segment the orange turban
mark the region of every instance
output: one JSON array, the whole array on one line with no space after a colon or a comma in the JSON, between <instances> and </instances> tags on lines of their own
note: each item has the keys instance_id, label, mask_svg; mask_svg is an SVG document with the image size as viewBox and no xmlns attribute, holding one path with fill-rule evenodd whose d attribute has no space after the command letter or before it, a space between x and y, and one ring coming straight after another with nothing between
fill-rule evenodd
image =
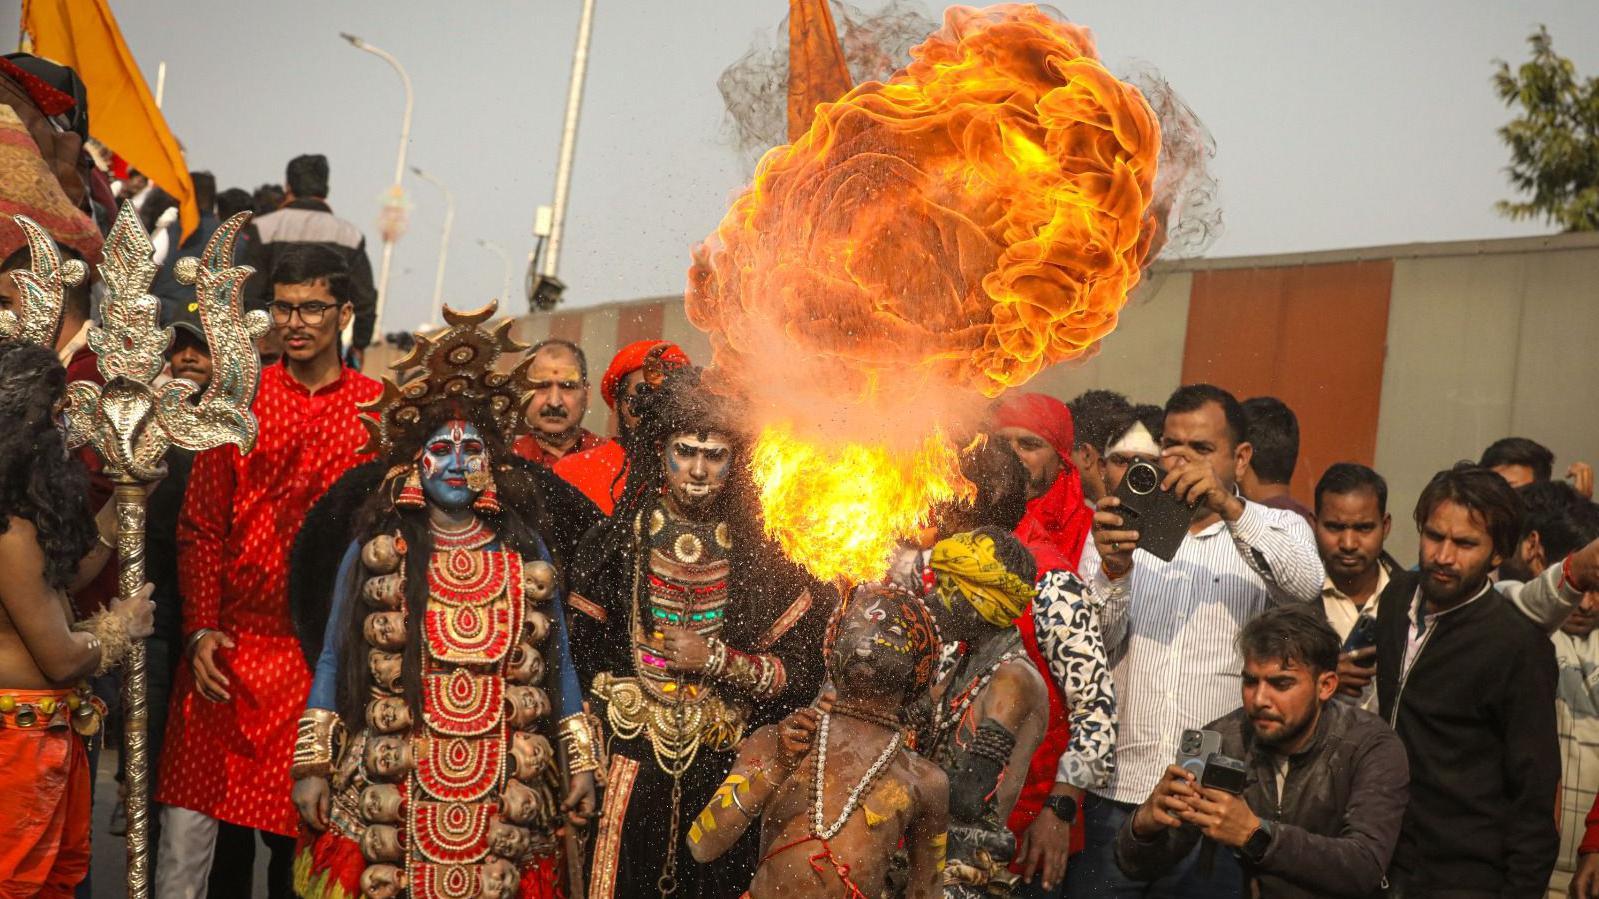
<instances>
[{"instance_id":1,"label":"orange turban","mask_svg":"<svg viewBox=\"0 0 1599 899\"><path fill-rule=\"evenodd\" d=\"M616 354L601 380L601 393L606 404L614 410L616 406L616 395L622 381L630 374L643 368L650 354L659 347L663 348L659 354L659 361L676 365L689 365L689 357L675 344L665 340L654 339L637 341L626 346Z\"/></svg>"}]
</instances>

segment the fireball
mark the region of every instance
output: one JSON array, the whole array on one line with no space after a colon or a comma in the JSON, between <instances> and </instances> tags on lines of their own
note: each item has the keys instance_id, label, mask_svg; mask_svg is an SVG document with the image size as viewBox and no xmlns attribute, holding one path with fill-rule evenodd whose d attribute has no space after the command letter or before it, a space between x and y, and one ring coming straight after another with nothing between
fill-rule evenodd
<instances>
[{"instance_id":1,"label":"fireball","mask_svg":"<svg viewBox=\"0 0 1599 899\"><path fill-rule=\"evenodd\" d=\"M1055 19L1031 5L950 9L940 30L914 49L908 67L888 81L862 83L836 102L819 106L808 133L768 153L715 232L696 252L685 303L690 319L711 337L714 384L743 398L758 417L753 469L768 530L793 558L821 577L876 578L896 537L917 527L934 503L970 495L947 435L971 428L988 399L1025 382L1049 365L1086 355L1111 329L1139 275L1157 229L1150 208L1161 138L1155 116L1139 92L1104 69L1087 30Z\"/></svg>"}]
</instances>

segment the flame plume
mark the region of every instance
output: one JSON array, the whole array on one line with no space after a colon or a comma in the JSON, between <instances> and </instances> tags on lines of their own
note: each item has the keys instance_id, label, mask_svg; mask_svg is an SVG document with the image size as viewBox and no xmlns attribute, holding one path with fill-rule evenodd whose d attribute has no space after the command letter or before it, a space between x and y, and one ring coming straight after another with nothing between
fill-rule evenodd
<instances>
[{"instance_id":1,"label":"flame plume","mask_svg":"<svg viewBox=\"0 0 1599 899\"><path fill-rule=\"evenodd\" d=\"M970 494L948 434L971 427L987 399L1030 379L1046 366L1086 355L1113 328L1158 230L1149 211L1161 140L1156 118L1140 93L1103 68L1088 30L1056 20L1032 6L1006 5L983 10L951 7L940 30L911 51L912 63L889 81L860 84L837 103L821 105L807 134L769 152L714 234L695 253L686 299L690 320L711 336L717 385L742 397L756 416L755 470L768 528L793 558L821 577L876 578L896 536L916 528L932 503Z\"/></svg>"}]
</instances>

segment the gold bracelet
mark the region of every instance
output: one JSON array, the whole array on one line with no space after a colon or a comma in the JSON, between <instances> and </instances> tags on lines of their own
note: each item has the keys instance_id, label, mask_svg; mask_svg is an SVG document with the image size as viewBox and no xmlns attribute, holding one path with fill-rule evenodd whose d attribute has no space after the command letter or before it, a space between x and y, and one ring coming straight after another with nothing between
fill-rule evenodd
<instances>
[{"instance_id":1,"label":"gold bracelet","mask_svg":"<svg viewBox=\"0 0 1599 899\"><path fill-rule=\"evenodd\" d=\"M299 720L290 773L293 781L308 777L330 777L343 742L343 728L342 721L337 713L329 709L307 708Z\"/></svg>"},{"instance_id":2,"label":"gold bracelet","mask_svg":"<svg viewBox=\"0 0 1599 899\"><path fill-rule=\"evenodd\" d=\"M557 727L560 743L565 754L569 775L598 771L602 766L601 750L602 740L599 719L591 713L583 712L566 716L559 721Z\"/></svg>"}]
</instances>

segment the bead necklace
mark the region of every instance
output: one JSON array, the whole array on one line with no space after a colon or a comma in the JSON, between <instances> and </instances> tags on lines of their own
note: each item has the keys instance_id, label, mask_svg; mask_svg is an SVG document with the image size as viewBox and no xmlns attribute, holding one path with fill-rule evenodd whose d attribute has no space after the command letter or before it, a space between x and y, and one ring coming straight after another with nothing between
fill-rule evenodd
<instances>
[{"instance_id":1,"label":"bead necklace","mask_svg":"<svg viewBox=\"0 0 1599 899\"><path fill-rule=\"evenodd\" d=\"M892 731L900 731L904 729L905 725L896 714L860 708L847 701L841 700L832 705L831 713L878 725Z\"/></svg>"},{"instance_id":2,"label":"bead necklace","mask_svg":"<svg viewBox=\"0 0 1599 899\"><path fill-rule=\"evenodd\" d=\"M825 712L820 718L812 815L812 836L823 841L831 840L841 829L899 751L903 741L903 734L896 730L889 742L870 767L861 781L856 784L846 799L840 814L831 825L824 825L824 796L825 770L831 715Z\"/></svg>"},{"instance_id":3,"label":"bead necklace","mask_svg":"<svg viewBox=\"0 0 1599 899\"><path fill-rule=\"evenodd\" d=\"M481 519L474 517L470 523L460 529L447 529L430 523L429 527L436 550L468 549L477 549L492 542L494 534Z\"/></svg>"},{"instance_id":4,"label":"bead necklace","mask_svg":"<svg viewBox=\"0 0 1599 899\"><path fill-rule=\"evenodd\" d=\"M946 736L946 729L960 720L977 695L985 688L999 668L1020 655L1016 648L1010 648L1003 653L950 702L940 704L936 710L932 733L933 738L926 751L930 753L936 752Z\"/></svg>"}]
</instances>

